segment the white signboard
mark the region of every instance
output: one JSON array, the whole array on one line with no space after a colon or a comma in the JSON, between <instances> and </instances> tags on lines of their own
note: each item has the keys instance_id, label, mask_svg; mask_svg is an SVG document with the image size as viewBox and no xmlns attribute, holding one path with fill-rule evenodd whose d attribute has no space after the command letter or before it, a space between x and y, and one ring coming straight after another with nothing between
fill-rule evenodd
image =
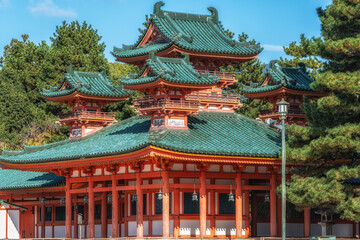
<instances>
[{"instance_id":1,"label":"white signboard","mask_svg":"<svg viewBox=\"0 0 360 240\"><path fill-rule=\"evenodd\" d=\"M179 127L183 127L185 126L185 122L184 119L172 119L172 118L168 120L168 126Z\"/></svg>"}]
</instances>

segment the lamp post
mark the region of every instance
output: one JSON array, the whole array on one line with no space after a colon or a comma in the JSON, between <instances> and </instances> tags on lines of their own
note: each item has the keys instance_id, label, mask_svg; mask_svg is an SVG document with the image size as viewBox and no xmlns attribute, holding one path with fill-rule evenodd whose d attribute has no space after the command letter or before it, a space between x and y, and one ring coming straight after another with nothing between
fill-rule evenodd
<instances>
[{"instance_id":1,"label":"lamp post","mask_svg":"<svg viewBox=\"0 0 360 240\"><path fill-rule=\"evenodd\" d=\"M280 102L276 102L279 108L279 114L281 119L282 131L282 167L281 171L282 175L281 188L282 210L282 240L286 240L286 187L285 182L286 178L285 174L286 160L286 156L285 135L285 121L288 110L289 103L284 100L284 98L282 98Z\"/></svg>"}]
</instances>

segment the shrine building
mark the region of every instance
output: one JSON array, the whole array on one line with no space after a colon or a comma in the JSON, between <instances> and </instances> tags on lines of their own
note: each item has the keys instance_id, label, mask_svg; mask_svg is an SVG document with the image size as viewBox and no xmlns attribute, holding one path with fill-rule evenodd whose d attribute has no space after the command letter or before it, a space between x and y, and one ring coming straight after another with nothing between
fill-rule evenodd
<instances>
[{"instance_id":1,"label":"shrine building","mask_svg":"<svg viewBox=\"0 0 360 240\"><path fill-rule=\"evenodd\" d=\"M60 124L70 127L70 139L38 146L26 146L20 151L3 150L0 160L0 238L86 238L157 237L242 238L266 236L276 237L281 235L281 201L275 192L281 181L280 167L281 131L267 122L267 117L277 122L276 103L278 99L285 96L290 103L290 108L299 112L304 92L311 97L319 96L308 87L312 81L303 68L283 68L272 65L264 82L257 86L251 86L244 90L246 97L263 99L274 103L274 111L260 116L261 121L245 117L234 112L240 103L238 95L223 94L225 88L235 82L235 73L219 73L219 67L256 59L262 48L258 45L238 42L228 37L219 20L217 9L210 7L210 15L201 15L166 11L162 9L163 3L158 1L154 6L147 28L135 44L114 49L112 53L118 61L140 66L142 71L120 79L121 86L113 86L104 72L78 72L69 67L63 82L42 92L46 100L70 106L73 112L60 116ZM309 208L299 213L292 204L287 205L287 233L289 237L307 237L320 234L319 220ZM126 100L135 91L143 92L143 96L134 99L134 106L139 115L116 122L113 113L102 112L101 107L109 103ZM358 224L343 221L336 224L334 232L337 236L352 237L358 232ZM287 119L288 124L304 125L306 117L296 112Z\"/></svg>"}]
</instances>

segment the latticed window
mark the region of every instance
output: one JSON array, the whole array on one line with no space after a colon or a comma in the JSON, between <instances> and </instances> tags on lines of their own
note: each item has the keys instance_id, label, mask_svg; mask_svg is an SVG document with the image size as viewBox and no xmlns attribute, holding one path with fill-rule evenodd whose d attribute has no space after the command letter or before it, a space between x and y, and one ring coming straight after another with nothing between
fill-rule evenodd
<instances>
[{"instance_id":1,"label":"latticed window","mask_svg":"<svg viewBox=\"0 0 360 240\"><path fill-rule=\"evenodd\" d=\"M227 193L219 193L219 213L222 214L235 214L235 201L229 201L229 194Z\"/></svg>"},{"instance_id":2,"label":"latticed window","mask_svg":"<svg viewBox=\"0 0 360 240\"><path fill-rule=\"evenodd\" d=\"M162 214L162 199L158 199L159 194L157 192L156 195L156 214ZM171 194L169 194L169 211L171 214Z\"/></svg>"},{"instance_id":3,"label":"latticed window","mask_svg":"<svg viewBox=\"0 0 360 240\"><path fill-rule=\"evenodd\" d=\"M199 214L199 201L192 201L192 194L194 193L184 193L184 214ZM199 200L199 193L197 193L198 197Z\"/></svg>"},{"instance_id":4,"label":"latticed window","mask_svg":"<svg viewBox=\"0 0 360 240\"><path fill-rule=\"evenodd\" d=\"M137 207L136 205L137 201L133 201L131 200L131 210L131 215L136 215L137 211ZM146 199L146 194L143 194L143 215L146 215L146 210L147 210L146 206L146 202L147 198ZM133 195L131 195L131 198L132 200L133 199Z\"/></svg>"},{"instance_id":5,"label":"latticed window","mask_svg":"<svg viewBox=\"0 0 360 240\"><path fill-rule=\"evenodd\" d=\"M65 207L63 206L59 206L61 207L55 207L55 221L65 221Z\"/></svg>"}]
</instances>

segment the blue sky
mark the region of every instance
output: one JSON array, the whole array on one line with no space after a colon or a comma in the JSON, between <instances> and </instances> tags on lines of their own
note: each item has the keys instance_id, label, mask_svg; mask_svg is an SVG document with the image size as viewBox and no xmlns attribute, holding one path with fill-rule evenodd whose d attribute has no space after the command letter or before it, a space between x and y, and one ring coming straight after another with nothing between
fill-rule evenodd
<instances>
[{"instance_id":1,"label":"blue sky","mask_svg":"<svg viewBox=\"0 0 360 240\"><path fill-rule=\"evenodd\" d=\"M0 0L0 48L3 52L3 47L10 42L12 38L20 38L23 33L30 35L30 40L38 43L44 40L50 43L50 38L55 31L57 25L61 25L64 20L69 22L74 20L85 21L98 31L106 45L105 56L110 61L115 61L110 52L114 46L120 47L124 44L133 44L139 36L138 28L142 27L146 14L152 14L154 4L158 0ZM331 0L163 0L165 3L164 10L203 14L209 14L207 7L212 6L218 9L220 19L224 27L229 29L237 35L242 32L247 33L250 37L256 39L264 47L264 51L259 55L259 59L266 63L273 59L277 59L281 56L285 56L281 46L286 46L290 43L299 39L300 34L304 33L308 37L320 35L320 22L316 14L316 8L328 6Z\"/></svg>"}]
</instances>

